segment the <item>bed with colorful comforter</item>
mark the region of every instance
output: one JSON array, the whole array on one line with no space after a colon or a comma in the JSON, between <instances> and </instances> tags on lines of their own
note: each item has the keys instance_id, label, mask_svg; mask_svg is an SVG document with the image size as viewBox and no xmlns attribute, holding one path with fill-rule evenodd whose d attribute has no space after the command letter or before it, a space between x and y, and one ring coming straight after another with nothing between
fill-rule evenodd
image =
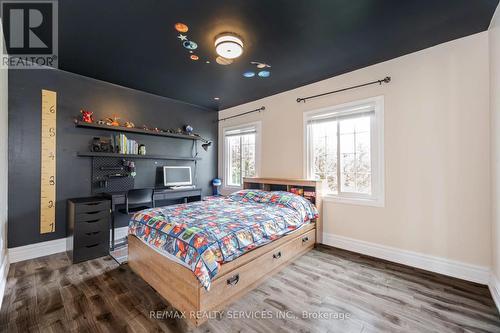
<instances>
[{"instance_id":1,"label":"bed with colorful comforter","mask_svg":"<svg viewBox=\"0 0 500 333\"><path fill-rule=\"evenodd\" d=\"M319 216L314 205L302 197L288 192L277 191L271 192L256 190L241 190L227 197L217 197L198 202L148 209L136 213L132 218L129 225L129 234L135 236L150 247L167 257L178 262L193 271L201 284L208 290L212 280L223 263L228 262L255 248L266 244L291 232Z\"/></svg>"}]
</instances>

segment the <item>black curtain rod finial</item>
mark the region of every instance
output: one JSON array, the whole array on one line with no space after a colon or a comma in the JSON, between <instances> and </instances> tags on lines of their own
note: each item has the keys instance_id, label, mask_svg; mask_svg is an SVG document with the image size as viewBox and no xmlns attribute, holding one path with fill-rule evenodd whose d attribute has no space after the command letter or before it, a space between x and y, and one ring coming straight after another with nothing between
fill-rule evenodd
<instances>
[{"instance_id":1,"label":"black curtain rod finial","mask_svg":"<svg viewBox=\"0 0 500 333\"><path fill-rule=\"evenodd\" d=\"M380 84L384 83L388 83L391 82L391 77L388 76L386 77L382 80L380 80Z\"/></svg>"}]
</instances>

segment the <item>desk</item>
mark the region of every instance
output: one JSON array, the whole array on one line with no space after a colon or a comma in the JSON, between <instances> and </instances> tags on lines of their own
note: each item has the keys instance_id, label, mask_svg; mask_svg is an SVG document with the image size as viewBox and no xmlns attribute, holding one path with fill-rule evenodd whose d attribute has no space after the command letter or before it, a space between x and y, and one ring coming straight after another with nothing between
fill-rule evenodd
<instances>
[{"instance_id":1,"label":"desk","mask_svg":"<svg viewBox=\"0 0 500 333\"><path fill-rule=\"evenodd\" d=\"M201 201L202 188L184 189L156 188L158 189L154 189L153 196L153 203L160 200L168 200L183 199L186 204L189 198L193 198L195 202L196 201ZM115 216L116 206L119 205L125 204L126 192L115 192L111 193L104 193L103 195L111 200L111 250L114 250L115 236Z\"/></svg>"}]
</instances>

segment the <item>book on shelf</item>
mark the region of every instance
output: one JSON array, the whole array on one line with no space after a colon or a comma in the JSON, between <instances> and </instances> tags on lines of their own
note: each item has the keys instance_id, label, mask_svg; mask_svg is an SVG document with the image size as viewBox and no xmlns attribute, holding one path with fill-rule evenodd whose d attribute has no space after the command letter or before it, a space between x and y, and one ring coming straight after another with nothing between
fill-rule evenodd
<instances>
[{"instance_id":1,"label":"book on shelf","mask_svg":"<svg viewBox=\"0 0 500 333\"><path fill-rule=\"evenodd\" d=\"M112 135L112 140L113 144L116 148L116 153L123 154L133 154L138 155L139 151L139 145L137 141L127 138L126 135L120 133L113 136Z\"/></svg>"}]
</instances>

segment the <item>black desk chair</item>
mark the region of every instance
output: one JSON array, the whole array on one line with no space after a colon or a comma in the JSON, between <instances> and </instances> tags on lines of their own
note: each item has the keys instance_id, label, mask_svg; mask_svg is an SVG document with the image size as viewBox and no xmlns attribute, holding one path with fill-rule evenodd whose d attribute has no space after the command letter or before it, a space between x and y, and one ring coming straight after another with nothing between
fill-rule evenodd
<instances>
[{"instance_id":1,"label":"black desk chair","mask_svg":"<svg viewBox=\"0 0 500 333\"><path fill-rule=\"evenodd\" d=\"M155 206L153 198L153 189L132 189L127 192L125 200L125 209L119 211L125 214L132 214L141 210L150 208L154 208Z\"/></svg>"}]
</instances>

